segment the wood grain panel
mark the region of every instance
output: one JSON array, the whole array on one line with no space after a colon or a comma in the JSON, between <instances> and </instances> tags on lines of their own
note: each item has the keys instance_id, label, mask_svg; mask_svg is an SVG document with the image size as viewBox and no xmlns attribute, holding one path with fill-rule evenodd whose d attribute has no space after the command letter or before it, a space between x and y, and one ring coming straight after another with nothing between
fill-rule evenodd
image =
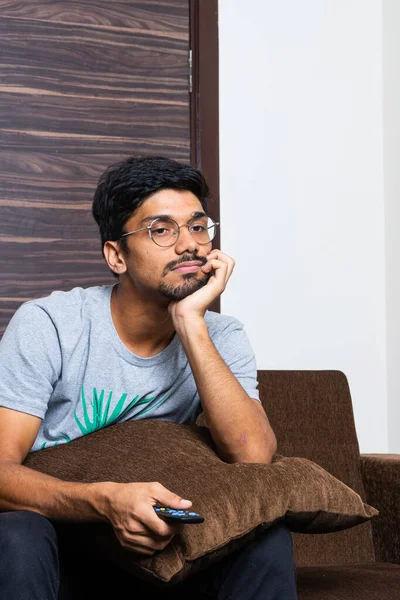
<instances>
[{"instance_id":1,"label":"wood grain panel","mask_svg":"<svg viewBox=\"0 0 400 600\"><path fill-rule=\"evenodd\" d=\"M91 215L91 204L98 177L108 165L135 152L166 155L190 163L188 68L188 44L189 34L188 1L97 1L71 2L65 1L7 2L0 0L0 336L18 306L25 300L45 296L56 290L68 290L76 286L86 287L114 282L102 256L97 226Z\"/></svg>"},{"instance_id":2,"label":"wood grain panel","mask_svg":"<svg viewBox=\"0 0 400 600\"><path fill-rule=\"evenodd\" d=\"M29 299L46 295L57 289L70 289L76 285L87 287L91 285L98 285L97 280L102 277L107 276L108 270L104 261L99 261L99 253L101 254L100 242L96 239L77 239L73 240L57 238L21 237L4 238L0 237L0 243L6 243L10 250L9 260L3 265L1 278L7 278L7 294L0 296L0 303L9 306L9 299ZM40 264L45 264L45 269L41 270L40 277L41 293L37 294L38 274L36 267ZM21 264L25 264L24 279L20 277L19 271ZM111 278L108 283L115 280Z\"/></svg>"},{"instance_id":3,"label":"wood grain panel","mask_svg":"<svg viewBox=\"0 0 400 600\"><path fill-rule=\"evenodd\" d=\"M182 2L144 0L137 2L119 0L111 3L110 0L78 0L74 2L58 0L51 0L36 2L10 2L6 0L0 0L0 11L2 16L17 19L41 20L46 21L69 23L86 24L97 26L129 28L141 32L147 29L163 33L168 36L176 38L179 34L186 39L188 25L186 7ZM134 3L134 10L131 9Z\"/></svg>"},{"instance_id":4,"label":"wood grain panel","mask_svg":"<svg viewBox=\"0 0 400 600\"><path fill-rule=\"evenodd\" d=\"M138 74L145 75L149 68L155 73L160 73L166 68L170 70L166 73L171 75L178 70L187 57L185 46L186 39L169 37L150 30L136 31L125 28L102 28L58 22L37 21L25 19L11 19L1 15L0 26L1 52L6 55L8 65L19 65L21 61L21 50L30 50L22 63L27 66L34 66L42 62L45 56L49 69L64 68L88 71L95 67L95 71L106 73L113 72L131 74L133 66ZM154 54L158 55L158 62L154 64ZM181 57L181 62L176 62L176 56Z\"/></svg>"},{"instance_id":5,"label":"wood grain panel","mask_svg":"<svg viewBox=\"0 0 400 600\"><path fill-rule=\"evenodd\" d=\"M100 137L104 134L110 134L114 137L134 138L136 131L140 130L143 137L160 136L166 141L180 137L181 131L186 129L187 107L179 103L165 105L146 103L139 103L119 100L113 101L113 111L110 110L110 99L98 98L94 101L88 98L61 96L60 98L52 96L33 97L30 93L16 93L10 94L0 90L1 95L0 108L0 129L8 131L46 131L47 127L51 132L70 135L81 135L83 129L86 135ZM175 114L174 120L170 120L170 110L171 106ZM10 128L10 116L12 112L12 124Z\"/></svg>"},{"instance_id":6,"label":"wood grain panel","mask_svg":"<svg viewBox=\"0 0 400 600\"><path fill-rule=\"evenodd\" d=\"M0 133L0 151L9 149L19 152L31 147L38 148L43 152L47 152L58 157L62 153L74 156L78 147L83 155L93 154L97 156L107 153L112 156L116 154L126 154L140 150L144 152L158 153L164 148L165 154L173 158L184 157L188 160L187 150L188 142L182 139L175 139L172 144L170 138L160 137L150 139L136 134L135 139L127 138L121 138L111 135L93 136L82 133L76 135L63 132L57 134L52 132L36 131L15 131L2 129ZM20 152L21 162L26 159L25 155Z\"/></svg>"}]
</instances>

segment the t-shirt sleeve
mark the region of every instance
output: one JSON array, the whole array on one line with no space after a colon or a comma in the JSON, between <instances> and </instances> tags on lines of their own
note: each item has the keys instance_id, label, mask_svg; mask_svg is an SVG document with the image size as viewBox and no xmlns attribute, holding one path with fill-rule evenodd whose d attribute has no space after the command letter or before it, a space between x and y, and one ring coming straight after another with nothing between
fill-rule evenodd
<instances>
[{"instance_id":1,"label":"t-shirt sleeve","mask_svg":"<svg viewBox=\"0 0 400 600\"><path fill-rule=\"evenodd\" d=\"M61 369L61 354L57 331L48 313L39 306L30 303L26 303L20 306L10 321L0 343L0 406L27 413L43 419L55 384L60 375Z\"/></svg>"},{"instance_id":2,"label":"t-shirt sleeve","mask_svg":"<svg viewBox=\"0 0 400 600\"><path fill-rule=\"evenodd\" d=\"M242 324L237 319L232 319L229 323L213 340L215 346L221 356L249 397L261 402L259 397L257 375L257 369L255 356Z\"/></svg>"}]
</instances>

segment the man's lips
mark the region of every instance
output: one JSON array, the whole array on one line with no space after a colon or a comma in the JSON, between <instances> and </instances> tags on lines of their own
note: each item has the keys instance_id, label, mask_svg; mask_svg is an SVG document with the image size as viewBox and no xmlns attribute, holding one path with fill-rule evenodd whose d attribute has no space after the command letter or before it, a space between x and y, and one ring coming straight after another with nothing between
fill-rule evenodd
<instances>
[{"instance_id":1,"label":"man's lips","mask_svg":"<svg viewBox=\"0 0 400 600\"><path fill-rule=\"evenodd\" d=\"M195 272L197 271L201 268L202 264L201 262L186 262L180 264L176 267L171 270L177 272L182 273Z\"/></svg>"}]
</instances>

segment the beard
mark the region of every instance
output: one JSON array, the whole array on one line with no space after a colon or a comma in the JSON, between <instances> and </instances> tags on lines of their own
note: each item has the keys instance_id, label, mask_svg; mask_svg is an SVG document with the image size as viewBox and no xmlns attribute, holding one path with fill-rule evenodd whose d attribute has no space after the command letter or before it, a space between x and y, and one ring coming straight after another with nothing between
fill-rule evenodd
<instances>
[{"instance_id":1,"label":"beard","mask_svg":"<svg viewBox=\"0 0 400 600\"><path fill-rule=\"evenodd\" d=\"M187 273L182 275L184 282L178 285L166 284L165 282L161 281L158 287L158 292L166 298L172 301L180 301L205 286L211 276L211 273L202 274L204 277L198 278L196 273Z\"/></svg>"}]
</instances>

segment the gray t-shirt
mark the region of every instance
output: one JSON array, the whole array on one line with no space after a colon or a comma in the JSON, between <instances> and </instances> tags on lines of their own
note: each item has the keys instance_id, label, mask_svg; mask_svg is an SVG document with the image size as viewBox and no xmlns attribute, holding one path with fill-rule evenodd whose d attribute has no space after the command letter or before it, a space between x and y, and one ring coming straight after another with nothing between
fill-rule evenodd
<instances>
[{"instance_id":1,"label":"gray t-shirt","mask_svg":"<svg viewBox=\"0 0 400 600\"><path fill-rule=\"evenodd\" d=\"M137 356L126 347L119 337L112 320L110 302L113 285L84 288L76 287L69 292L55 291L46 297L26 302L20 306L10 321L0 344L0 405L42 418L40 430L30 452L66 442L114 423L135 419L157 419L182 423L193 422L201 412L200 400L189 363L178 336L174 337L168 346L157 355L147 358ZM210 336L219 353L249 396L258 400L255 358L241 323L234 318L207 311L205 318Z\"/></svg>"}]
</instances>

